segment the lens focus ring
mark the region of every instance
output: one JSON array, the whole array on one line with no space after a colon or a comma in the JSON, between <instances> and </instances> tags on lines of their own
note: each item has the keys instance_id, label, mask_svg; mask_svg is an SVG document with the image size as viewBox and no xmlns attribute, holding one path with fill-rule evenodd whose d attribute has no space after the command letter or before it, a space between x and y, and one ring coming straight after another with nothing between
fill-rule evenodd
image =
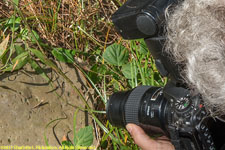
<instances>
[{"instance_id":1,"label":"lens focus ring","mask_svg":"<svg viewBox=\"0 0 225 150\"><path fill-rule=\"evenodd\" d=\"M140 87L136 87L130 94L125 105L125 118L126 124L131 123L133 123L139 125L138 113L139 109L139 105L143 96L147 90L151 88L151 86L138 86Z\"/></svg>"}]
</instances>

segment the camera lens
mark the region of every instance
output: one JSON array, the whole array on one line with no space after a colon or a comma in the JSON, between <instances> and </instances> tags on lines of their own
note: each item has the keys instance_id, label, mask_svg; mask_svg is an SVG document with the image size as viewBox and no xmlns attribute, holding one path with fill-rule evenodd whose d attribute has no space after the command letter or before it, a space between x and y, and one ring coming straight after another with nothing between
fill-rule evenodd
<instances>
[{"instance_id":1,"label":"camera lens","mask_svg":"<svg viewBox=\"0 0 225 150\"><path fill-rule=\"evenodd\" d=\"M168 124L168 112L170 108L169 107L168 102L163 96L162 92L162 88L157 87L145 86L140 86L138 87L137 87L132 90L124 92L117 92L112 95L108 101L106 111L107 109L107 117L110 123L115 126L120 127L124 127L129 123L133 123L139 125L143 124L144 125L149 125L159 127L164 130L166 125Z\"/></svg>"}]
</instances>

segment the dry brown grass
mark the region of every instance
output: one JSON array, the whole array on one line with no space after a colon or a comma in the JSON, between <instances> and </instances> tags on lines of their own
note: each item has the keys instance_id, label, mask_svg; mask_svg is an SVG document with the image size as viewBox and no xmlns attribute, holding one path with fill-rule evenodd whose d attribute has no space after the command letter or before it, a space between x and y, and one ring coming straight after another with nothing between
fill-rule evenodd
<instances>
[{"instance_id":1,"label":"dry brown grass","mask_svg":"<svg viewBox=\"0 0 225 150\"><path fill-rule=\"evenodd\" d=\"M104 1L102 0L89 0L83 1L67 0L55 1L57 0L47 0L43 1L31 0L20 0L20 9L26 17L31 27L37 31L42 39L43 39L52 46L68 48L69 49L73 49L75 48L82 51L88 51L95 48L100 45L103 47L106 45L113 43L118 36L115 32L112 26L110 18L112 13L117 9L118 5L116 2L109 0ZM0 4L5 7L2 9L4 17L9 17L9 15L7 5ZM80 30L81 27L84 31Z\"/></svg>"}]
</instances>

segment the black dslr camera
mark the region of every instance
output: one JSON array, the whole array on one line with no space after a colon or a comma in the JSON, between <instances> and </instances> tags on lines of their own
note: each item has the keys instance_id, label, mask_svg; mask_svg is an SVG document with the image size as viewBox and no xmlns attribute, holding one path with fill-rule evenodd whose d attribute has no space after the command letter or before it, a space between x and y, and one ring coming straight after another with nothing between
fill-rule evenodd
<instances>
[{"instance_id":1,"label":"black dslr camera","mask_svg":"<svg viewBox=\"0 0 225 150\"><path fill-rule=\"evenodd\" d=\"M174 7L179 3L179 0L129 0L115 12L112 17L113 22L117 30L122 36L125 39L135 39L144 38L147 46L154 58L157 68L162 76L166 76L170 79L165 87L140 86L130 91L114 93L110 98L107 104L107 117L111 124L120 127L124 127L129 123L137 124L147 131L147 129L154 128L151 134L164 134L170 138L176 150L214 150L225 149L225 123L224 123L218 119L211 117L209 112L205 106L200 94L196 93L189 89L182 80L180 70L182 66L175 64L167 54L163 53L163 46L165 42L164 32L165 22L165 11L169 6Z\"/></svg>"}]
</instances>

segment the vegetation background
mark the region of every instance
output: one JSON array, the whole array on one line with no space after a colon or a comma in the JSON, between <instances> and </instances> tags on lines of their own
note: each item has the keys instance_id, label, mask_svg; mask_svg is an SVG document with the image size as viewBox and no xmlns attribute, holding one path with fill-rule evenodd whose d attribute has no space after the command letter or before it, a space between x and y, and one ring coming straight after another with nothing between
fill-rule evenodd
<instances>
[{"instance_id":1,"label":"vegetation background","mask_svg":"<svg viewBox=\"0 0 225 150\"><path fill-rule=\"evenodd\" d=\"M43 68L47 66L52 68L53 72L63 77L78 94L85 105L85 108L77 106L80 110L87 111L92 118L97 123L99 130L96 130L100 136L97 147L100 149L139 149L133 142L132 139L126 130L111 126L107 120L105 114L105 109L107 100L112 93L118 91L131 89L139 85L163 86L166 82L166 78L162 78L157 71L152 58L143 40L139 40L125 41L117 34L111 21L111 16L126 0L0 0L0 74L22 70L25 65L29 65L48 82L50 86L54 87L53 83ZM95 90L93 95L95 98L91 105L88 103L84 93L77 88L72 81L60 68L57 64L56 61L61 61L80 71L86 79L87 87ZM63 145L86 146L92 145L93 137L93 127L87 126L74 133L74 138L72 142L65 139L62 143ZM75 111L74 127L76 127L76 118L77 111ZM49 120L49 125L56 120ZM48 141L46 141L45 145L48 145Z\"/></svg>"}]
</instances>

